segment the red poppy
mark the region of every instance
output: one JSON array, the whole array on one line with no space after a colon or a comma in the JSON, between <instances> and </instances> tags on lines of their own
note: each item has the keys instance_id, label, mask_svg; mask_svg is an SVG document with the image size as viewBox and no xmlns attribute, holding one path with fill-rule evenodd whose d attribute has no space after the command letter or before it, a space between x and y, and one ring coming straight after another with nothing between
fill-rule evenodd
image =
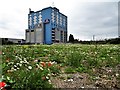
<instances>
[{"instance_id":1,"label":"red poppy","mask_svg":"<svg viewBox=\"0 0 120 90\"><path fill-rule=\"evenodd\" d=\"M52 66L52 63L50 62L48 62L48 67Z\"/></svg>"},{"instance_id":2,"label":"red poppy","mask_svg":"<svg viewBox=\"0 0 120 90\"><path fill-rule=\"evenodd\" d=\"M4 82L0 82L0 89L3 89L6 85L6 83Z\"/></svg>"},{"instance_id":3,"label":"red poppy","mask_svg":"<svg viewBox=\"0 0 120 90\"><path fill-rule=\"evenodd\" d=\"M44 68L46 65L46 63L45 62L41 62L41 64Z\"/></svg>"}]
</instances>

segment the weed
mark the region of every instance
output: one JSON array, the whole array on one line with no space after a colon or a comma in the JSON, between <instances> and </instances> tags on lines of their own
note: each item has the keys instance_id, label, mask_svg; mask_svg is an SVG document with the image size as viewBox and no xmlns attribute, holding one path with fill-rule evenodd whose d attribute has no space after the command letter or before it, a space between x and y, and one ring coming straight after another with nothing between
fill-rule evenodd
<instances>
[{"instance_id":1,"label":"weed","mask_svg":"<svg viewBox=\"0 0 120 90\"><path fill-rule=\"evenodd\" d=\"M72 67L69 67L65 68L64 72L68 74L71 73L75 73L76 72Z\"/></svg>"}]
</instances>

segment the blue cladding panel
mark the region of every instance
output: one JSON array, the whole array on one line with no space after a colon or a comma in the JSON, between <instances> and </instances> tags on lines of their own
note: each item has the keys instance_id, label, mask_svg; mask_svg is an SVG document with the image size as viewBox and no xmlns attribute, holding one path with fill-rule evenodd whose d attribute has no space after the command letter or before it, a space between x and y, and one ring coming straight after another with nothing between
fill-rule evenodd
<instances>
[{"instance_id":1,"label":"blue cladding panel","mask_svg":"<svg viewBox=\"0 0 120 90\"><path fill-rule=\"evenodd\" d=\"M45 22L46 19L49 19L50 21L49 23L45 23L44 26L45 32L44 37L45 35L45 44L52 44L52 39L51 30L51 15L52 9L50 8L46 8L48 9L45 9L41 11L42 15L42 22Z\"/></svg>"}]
</instances>

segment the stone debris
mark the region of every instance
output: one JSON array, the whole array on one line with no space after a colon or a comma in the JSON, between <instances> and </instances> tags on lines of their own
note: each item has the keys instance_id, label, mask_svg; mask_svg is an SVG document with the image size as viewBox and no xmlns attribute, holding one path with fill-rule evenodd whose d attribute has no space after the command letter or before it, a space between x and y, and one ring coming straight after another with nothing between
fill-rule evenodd
<instances>
[{"instance_id":1,"label":"stone debris","mask_svg":"<svg viewBox=\"0 0 120 90\"><path fill-rule=\"evenodd\" d=\"M92 72L96 75L91 79L90 78L91 76L89 74L85 73L79 73L67 74L63 73L60 75L56 77L54 77L52 78L51 83L53 83L54 87L57 88L96 88L94 89L99 88L111 88L120 89L120 80L116 79L120 77L120 75L118 71L117 72L117 68L116 70L108 67L104 68L106 67L102 67L101 69L93 69L94 72Z\"/></svg>"}]
</instances>

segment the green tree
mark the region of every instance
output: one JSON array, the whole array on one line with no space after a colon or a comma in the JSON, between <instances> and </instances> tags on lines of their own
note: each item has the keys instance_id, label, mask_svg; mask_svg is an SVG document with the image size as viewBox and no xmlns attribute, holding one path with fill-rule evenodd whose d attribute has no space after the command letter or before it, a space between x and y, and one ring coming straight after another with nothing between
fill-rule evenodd
<instances>
[{"instance_id":1,"label":"green tree","mask_svg":"<svg viewBox=\"0 0 120 90\"><path fill-rule=\"evenodd\" d=\"M74 37L71 33L69 37L69 42L73 43L74 41Z\"/></svg>"}]
</instances>

